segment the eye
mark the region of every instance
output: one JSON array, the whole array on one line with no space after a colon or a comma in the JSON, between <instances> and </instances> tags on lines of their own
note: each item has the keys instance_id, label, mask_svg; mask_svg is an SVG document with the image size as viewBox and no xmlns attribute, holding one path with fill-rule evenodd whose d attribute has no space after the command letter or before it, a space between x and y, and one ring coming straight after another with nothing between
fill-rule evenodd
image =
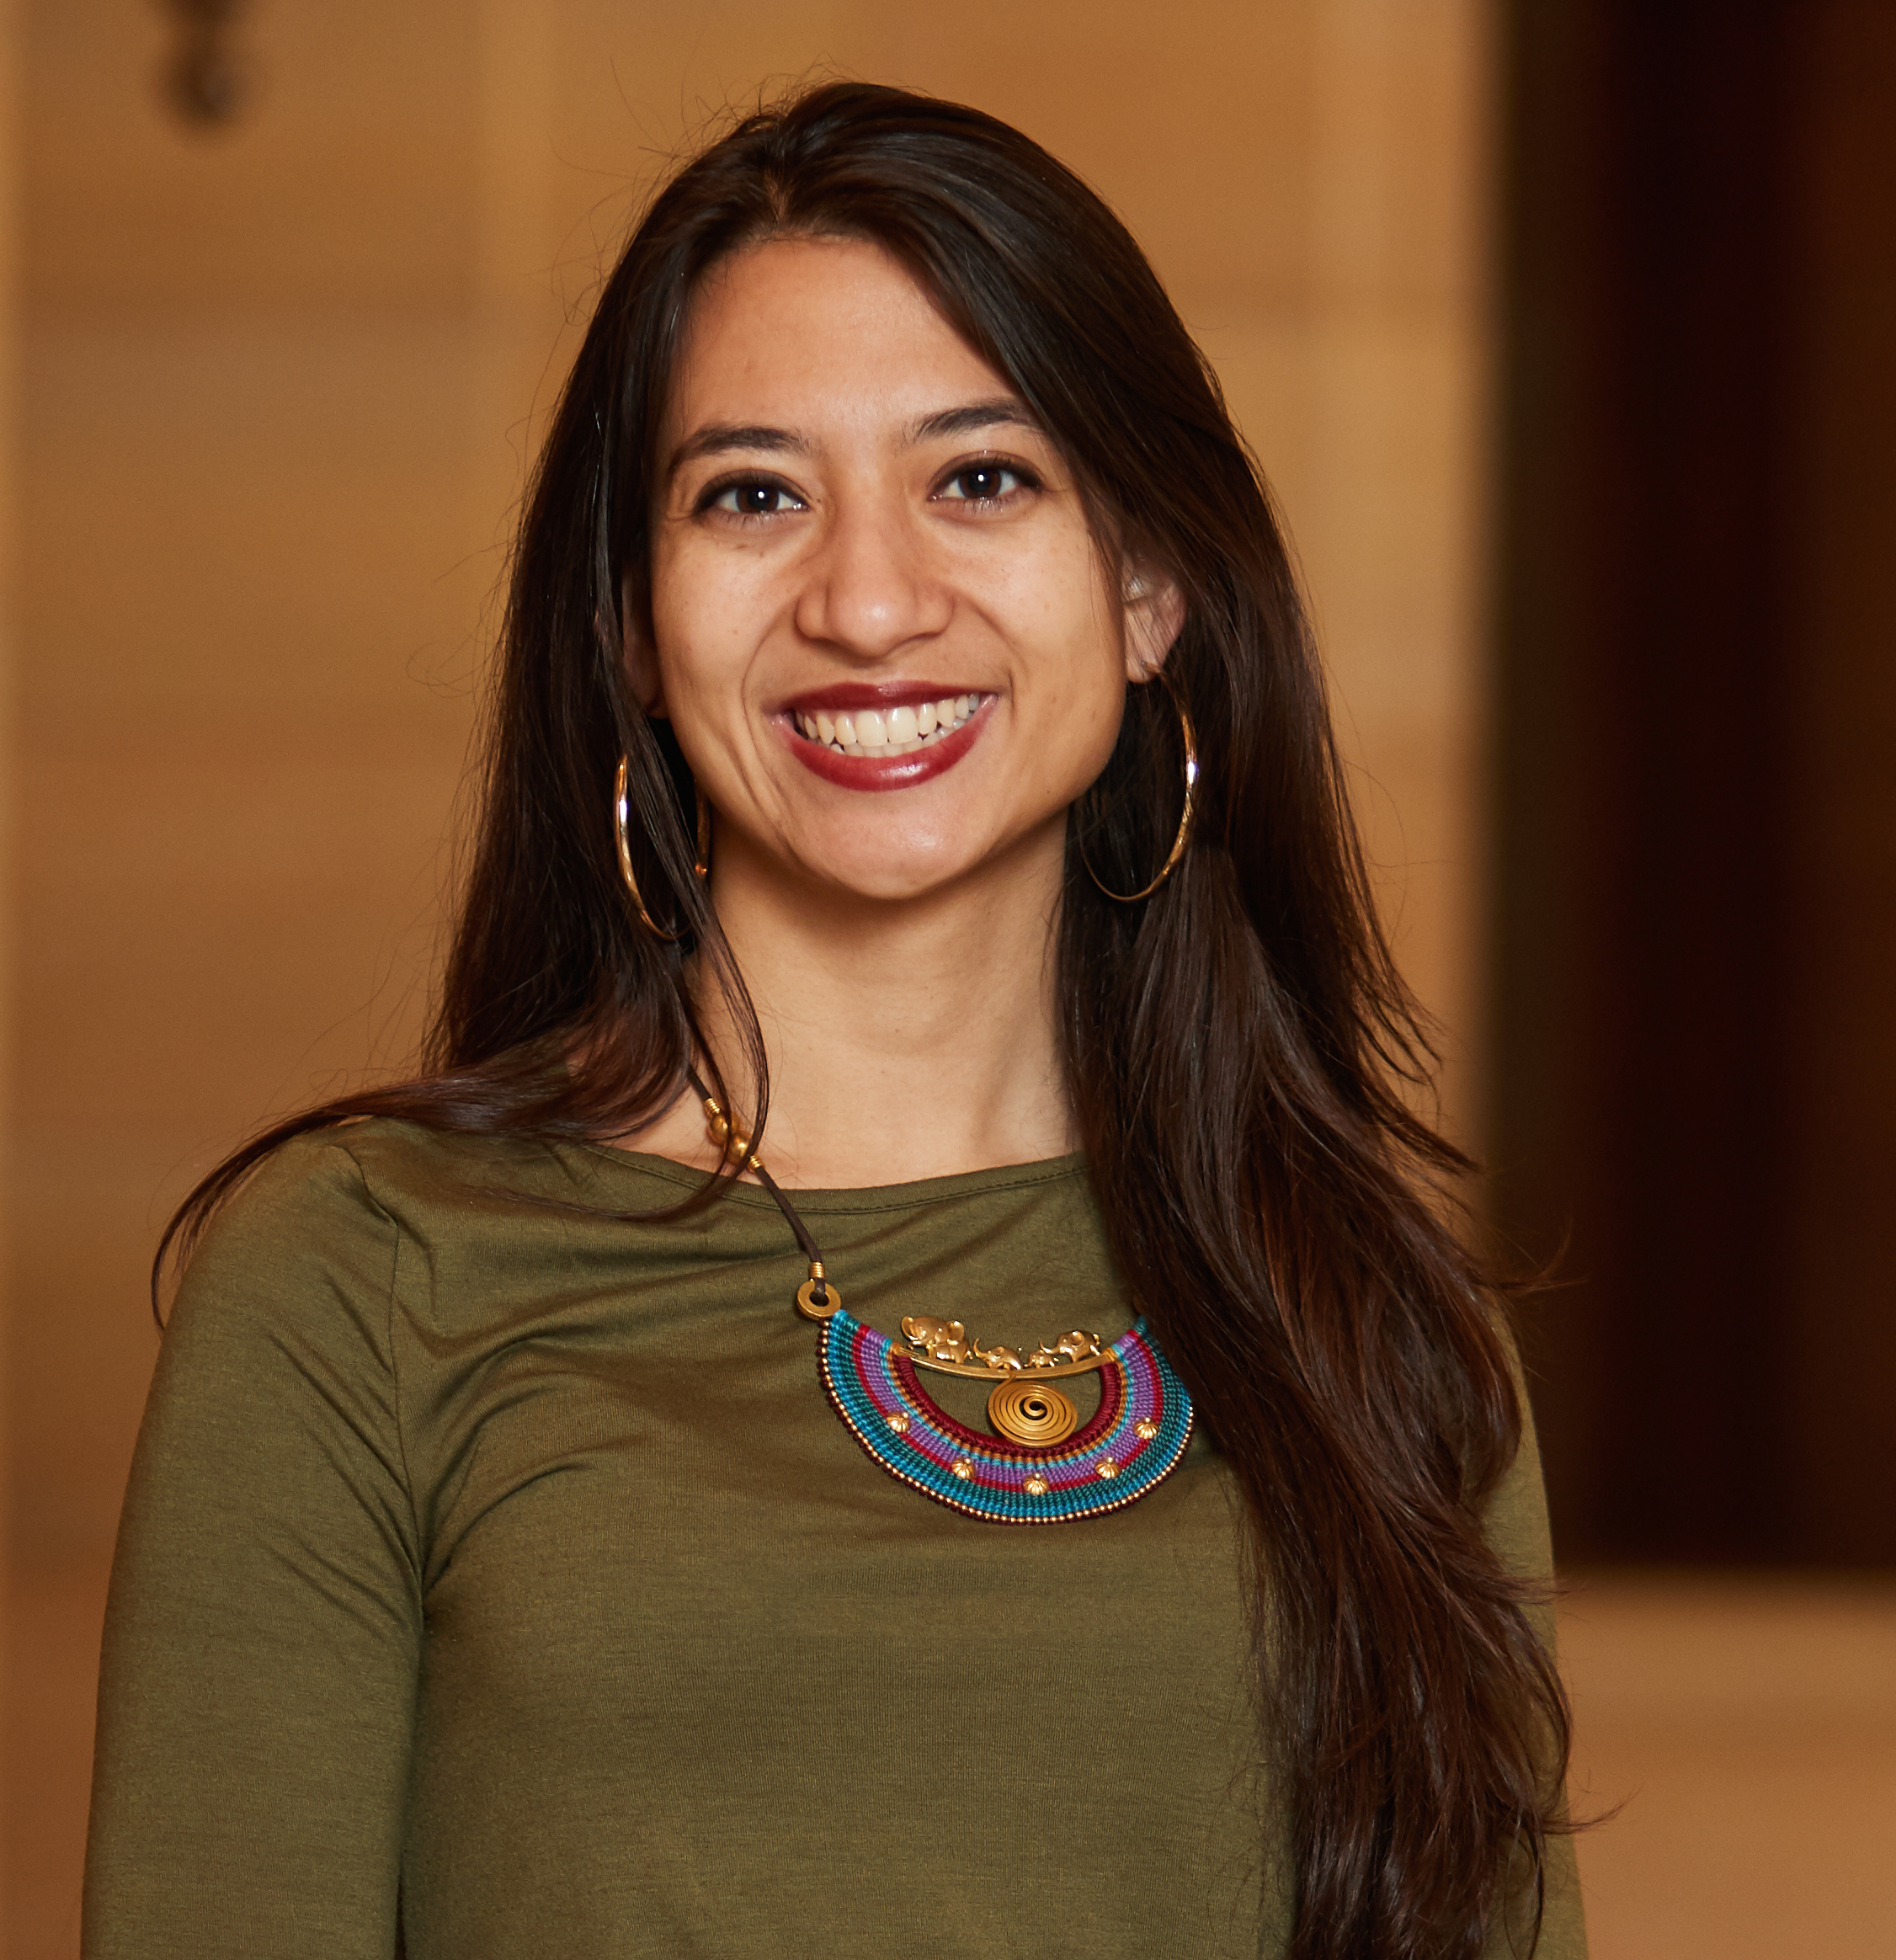
<instances>
[{"instance_id":1,"label":"eye","mask_svg":"<svg viewBox=\"0 0 1896 1960\"><path fill-rule=\"evenodd\" d=\"M944 481L935 495L947 501L995 503L1020 490L1039 487L1038 480L1022 466L989 459L962 465Z\"/></svg>"},{"instance_id":2,"label":"eye","mask_svg":"<svg viewBox=\"0 0 1896 1960\"><path fill-rule=\"evenodd\" d=\"M744 518L766 518L804 507L802 500L786 485L770 478L746 477L712 485L703 493L698 507L700 512L716 509Z\"/></svg>"}]
</instances>

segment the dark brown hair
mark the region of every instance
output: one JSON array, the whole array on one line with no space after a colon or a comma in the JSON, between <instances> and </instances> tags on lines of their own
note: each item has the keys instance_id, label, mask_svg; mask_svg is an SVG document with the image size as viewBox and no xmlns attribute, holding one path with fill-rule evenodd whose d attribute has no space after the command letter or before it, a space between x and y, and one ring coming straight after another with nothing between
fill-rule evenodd
<instances>
[{"instance_id":1,"label":"dark brown hair","mask_svg":"<svg viewBox=\"0 0 1896 1960\"><path fill-rule=\"evenodd\" d=\"M1261 1711L1294 1860L1296 1960L1465 1960L1521 1905L1537 1928L1547 1835L1559 1824L1568 1724L1558 1679L1480 1523L1483 1505L1520 1446L1523 1422L1494 1303L1441 1191L1467 1165L1403 1100L1433 1059L1375 919L1307 626L1268 496L1209 370L1135 242L1097 195L1023 135L974 110L894 89L835 83L746 118L677 173L650 205L604 289L537 469L518 544L487 747L482 822L421 1079L335 1100L258 1136L204 1180L173 1222L160 1254L183 1249L252 1166L289 1135L354 1115L384 1114L456 1131L544 1138L618 1134L672 1103L699 1045L685 958L730 1001L766 1121L767 1083L755 1017L692 866L681 758L630 695L622 662L621 574L642 611L655 441L686 308L708 268L748 242L792 233L860 237L892 253L1038 417L1083 483L1102 547L1165 570L1187 600L1164 684L1132 688L1117 749L1070 819L1057 975L1065 1067L1079 1132L1129 1293L1157 1325L1249 1505ZM1180 813L1177 700L1196 724L1202 769L1196 833L1177 871L1143 903L1106 900L1080 864L1081 843L1108 885L1135 891L1162 861ZM684 929L676 945L645 934L626 902L605 814L619 755L629 756L637 875L651 909Z\"/></svg>"}]
</instances>

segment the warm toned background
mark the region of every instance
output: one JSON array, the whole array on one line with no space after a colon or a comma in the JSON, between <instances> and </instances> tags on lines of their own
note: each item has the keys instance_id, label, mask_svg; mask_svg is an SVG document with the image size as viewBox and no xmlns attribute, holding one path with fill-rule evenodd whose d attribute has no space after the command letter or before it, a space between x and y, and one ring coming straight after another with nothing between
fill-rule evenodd
<instances>
[{"instance_id":1,"label":"warm toned background","mask_svg":"<svg viewBox=\"0 0 1896 1960\"><path fill-rule=\"evenodd\" d=\"M1286 507L1313 598L1373 850L1410 977L1446 1027L1447 1117L1462 1135L1520 1131L1513 1047L1551 951L1494 906L1525 874L1494 842L1521 814L1519 783L1489 762L1535 732L1521 689L1563 587L1505 576L1534 546L1517 471L1537 416L1584 419L1587 399L1520 326L1537 274L1516 198L1559 190L1515 163L1542 121L1531 93L1570 68L1483 0L968 1L936 11L881 0L731 0L714 9L610 0L253 0L235 35L253 92L228 129L189 127L161 93L170 29L155 0L17 0L0 11L0 642L10 667L0 717L0 998L5 1007L7 1636L1 1922L9 1960L73 1954L93 1664L117 1503L154 1344L142 1292L155 1228L193 1177L262 1115L402 1055L418 1024L511 499L601 264L655 169L722 106L820 64L966 98L1020 123L1085 173L1129 218L1212 356ZM1896 1835L1896 1606L1872 1569L1820 1579L1595 1575L1578 1585L1568 1616L1589 1803L1629 1806L1584 1851L1600 1960L1896 1952L1890 1909L1866 1883ZM1630 1552L1585 1515L1596 1557Z\"/></svg>"}]
</instances>

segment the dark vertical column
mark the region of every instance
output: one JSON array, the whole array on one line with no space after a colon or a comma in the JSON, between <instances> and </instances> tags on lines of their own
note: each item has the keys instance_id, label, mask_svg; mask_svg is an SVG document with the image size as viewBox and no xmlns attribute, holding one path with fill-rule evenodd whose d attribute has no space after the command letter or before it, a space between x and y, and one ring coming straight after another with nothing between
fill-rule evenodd
<instances>
[{"instance_id":1,"label":"dark vertical column","mask_svg":"<svg viewBox=\"0 0 1896 1960\"><path fill-rule=\"evenodd\" d=\"M1890 647L1889 582L1857 561L1890 559L1886 465L1896 430L1883 407L1878 438L1851 423L1838 383L1882 342L1881 400L1888 401L1887 288L1854 274L1896 203L1887 136L1896 117L1888 8L1705 0L1517 0L1510 19L1495 795L1497 903L1491 1137L1497 1218L1534 1255L1559 1257L1560 1285L1537 1304L1531 1348L1562 1548L1569 1558L1741 1559L1889 1557L1896 1489L1867 1433L1841 1438L1820 1419L1829 1384L1866 1352L1856 1307L1882 1232L1840 1197L1851 1166L1834 1162L1840 1110L1889 1110L1896 1082L1864 1063L1888 1047L1896 972L1841 929L1844 891L1888 895L1889 811L1829 781L1820 822L1813 800L1834 740L1861 752L1891 689L1861 669L1871 642ZM1850 1488L1885 1493L1876 1524L1819 1525ZM1840 133L1828 99L1848 69L1860 97L1853 136ZM1896 1168L1890 1141L1863 1136L1853 1164ZM1865 1424L1872 1395L1856 1385L1836 1403ZM1880 467L1885 502L1873 514L1857 480ZM1877 1313L1896 1320L1886 1273Z\"/></svg>"},{"instance_id":2,"label":"dark vertical column","mask_svg":"<svg viewBox=\"0 0 1896 1960\"><path fill-rule=\"evenodd\" d=\"M1803 127L1797 180L1800 204L1793 529L1797 879L1792 893L1792 1031L1787 1057L1795 1155L1787 1196L1795 1270L1791 1377L1785 1387L1799 1443L1792 1468L1799 1552L1814 1560L1896 1563L1896 8L1885 0L1819 0L1803 15Z\"/></svg>"}]
</instances>

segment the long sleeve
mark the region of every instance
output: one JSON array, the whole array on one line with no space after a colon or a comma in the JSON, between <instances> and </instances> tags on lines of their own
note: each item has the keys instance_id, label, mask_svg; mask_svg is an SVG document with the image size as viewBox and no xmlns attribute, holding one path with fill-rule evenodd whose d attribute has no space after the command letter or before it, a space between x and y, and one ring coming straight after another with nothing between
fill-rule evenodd
<instances>
[{"instance_id":1,"label":"long sleeve","mask_svg":"<svg viewBox=\"0 0 1896 1960\"><path fill-rule=\"evenodd\" d=\"M163 1341L123 1513L106 1626L83 1941L86 1960L388 1960L396 1951L399 1869L421 1640L419 1537L405 1473L388 1305L398 1233L370 1198L352 1157L332 1138L292 1144L270 1160L217 1225L188 1271Z\"/></svg>"}]
</instances>

